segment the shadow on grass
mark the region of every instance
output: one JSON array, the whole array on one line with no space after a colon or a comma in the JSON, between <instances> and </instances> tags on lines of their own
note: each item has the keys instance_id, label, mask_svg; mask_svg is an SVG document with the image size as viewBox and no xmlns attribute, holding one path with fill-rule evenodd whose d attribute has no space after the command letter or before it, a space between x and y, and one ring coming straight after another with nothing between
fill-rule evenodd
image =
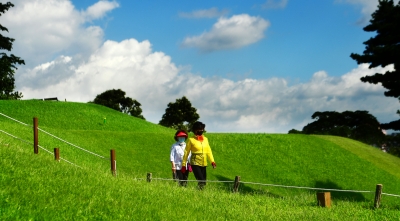
<instances>
[{"instance_id":1,"label":"shadow on grass","mask_svg":"<svg viewBox=\"0 0 400 221\"><path fill-rule=\"evenodd\" d=\"M242 194L248 194L255 195L253 194L261 195L265 195L269 197L278 198L282 198L282 196L275 194L271 193L264 189L257 189L253 188L246 184L240 183L238 190L239 193ZM224 189L229 192L233 192L233 188L234 184L233 182L226 182L222 183ZM233 179L218 175L216 175L216 178L220 181L234 181L234 179Z\"/></svg>"},{"instance_id":2,"label":"shadow on grass","mask_svg":"<svg viewBox=\"0 0 400 221\"><path fill-rule=\"evenodd\" d=\"M317 191L320 192L331 192L331 199L335 200L354 201L361 202L366 201L366 199L362 193L354 192L346 192L336 191L332 191L326 190L328 191ZM343 188L342 188L334 182L333 182L329 180L327 181L316 181L315 186L315 188L334 189L343 190Z\"/></svg>"},{"instance_id":3,"label":"shadow on grass","mask_svg":"<svg viewBox=\"0 0 400 221\"><path fill-rule=\"evenodd\" d=\"M330 191L328 190L324 192L331 192L331 199L334 200L352 201L359 202L365 202L366 200L365 196L361 193L356 192L352 192ZM276 194L270 192L264 188L258 188L255 186L246 184L240 183L239 188L239 194L258 194L265 195L269 197L282 198L283 196ZM334 182L329 180L327 181L317 181L314 186L315 188L332 189L342 190L344 189ZM233 181L231 182L224 182L220 184L226 191L231 192L233 191L234 179L219 175L215 177L220 181ZM298 190L292 190L295 192ZM322 192L321 190L316 192ZM315 191L310 191L313 192Z\"/></svg>"}]
</instances>

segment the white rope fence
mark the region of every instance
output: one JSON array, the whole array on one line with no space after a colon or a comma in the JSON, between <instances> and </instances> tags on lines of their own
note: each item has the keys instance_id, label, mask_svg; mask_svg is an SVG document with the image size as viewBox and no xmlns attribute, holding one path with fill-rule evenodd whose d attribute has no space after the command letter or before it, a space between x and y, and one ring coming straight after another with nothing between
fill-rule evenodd
<instances>
[{"instance_id":1,"label":"white rope fence","mask_svg":"<svg viewBox=\"0 0 400 221\"><path fill-rule=\"evenodd\" d=\"M295 186L289 186L273 184L269 184L250 182L246 182L240 181L237 183L248 184L258 185L265 186L272 186L277 187L292 188L303 189L316 190L333 191L346 192L350 192L369 193L374 193L374 191L351 190L332 189L320 188L307 187ZM233 183L236 181L225 181L205 180L181 180L177 179L159 178L151 178L151 180L156 180L175 181L195 182L220 183Z\"/></svg>"},{"instance_id":2,"label":"white rope fence","mask_svg":"<svg viewBox=\"0 0 400 221\"><path fill-rule=\"evenodd\" d=\"M382 191L382 195L392 196L397 197L399 197L400 199L400 195L391 194L387 193L383 193Z\"/></svg>"},{"instance_id":3,"label":"white rope fence","mask_svg":"<svg viewBox=\"0 0 400 221\"><path fill-rule=\"evenodd\" d=\"M37 129L52 137L57 139L74 147L84 151L101 158L106 160L110 160L110 159L85 149L73 144L58 137L54 135L49 133L50 132L45 131L42 129L39 128ZM34 127L32 126L17 120L13 118L2 113L0 113L0 115L24 125L27 126Z\"/></svg>"},{"instance_id":4,"label":"white rope fence","mask_svg":"<svg viewBox=\"0 0 400 221\"><path fill-rule=\"evenodd\" d=\"M30 142L17 137L13 135L2 130L0 130L0 132L1 132L12 137L21 141L27 144L33 145L34 144ZM61 157L60 158L60 159L77 167L81 168L83 168L79 166ZM52 156L53 154L53 153L45 148L39 145L37 146L39 147L43 150L51 154Z\"/></svg>"},{"instance_id":5,"label":"white rope fence","mask_svg":"<svg viewBox=\"0 0 400 221\"><path fill-rule=\"evenodd\" d=\"M31 126L22 122L12 118L4 114L0 113L0 115L1 115L12 120L17 122L26 126Z\"/></svg>"},{"instance_id":6,"label":"white rope fence","mask_svg":"<svg viewBox=\"0 0 400 221\"><path fill-rule=\"evenodd\" d=\"M217 183L232 183L235 181L221 181L205 180L182 180L176 179L160 178L150 178L153 180L157 180L172 181L178 181L193 182L207 182L214 183L212 182Z\"/></svg>"},{"instance_id":7,"label":"white rope fence","mask_svg":"<svg viewBox=\"0 0 400 221\"><path fill-rule=\"evenodd\" d=\"M265 186L281 187L286 188L306 189L313 190L331 191L342 192L364 193L375 193L375 191L355 190L332 189L324 188L303 187L301 186L292 186L273 184L269 184L252 182L248 182L238 181L238 183L245 184L249 184ZM177 179L159 178L151 178L151 180L171 181L190 182L196 182L217 183L233 183L236 181L225 181L205 180L181 180ZM400 195L385 193L382 192L382 195L384 195L396 197L400 197Z\"/></svg>"},{"instance_id":8,"label":"white rope fence","mask_svg":"<svg viewBox=\"0 0 400 221\"><path fill-rule=\"evenodd\" d=\"M13 135L2 130L0 130L0 132L1 132L7 135L19 140L28 144L32 144L32 145L34 144L27 141L17 137Z\"/></svg>"},{"instance_id":9,"label":"white rope fence","mask_svg":"<svg viewBox=\"0 0 400 221\"><path fill-rule=\"evenodd\" d=\"M293 186L289 186L273 184L266 184L260 183L248 182L238 181L241 183L246 184L250 184L266 186L272 186L276 187L291 188L303 189L316 190L332 191L345 192L351 192L368 193L374 193L374 191L370 191L356 190L349 190L333 189L317 188L309 187Z\"/></svg>"},{"instance_id":10,"label":"white rope fence","mask_svg":"<svg viewBox=\"0 0 400 221\"><path fill-rule=\"evenodd\" d=\"M47 134L52 137L57 139L72 146L84 151L91 154L106 160L111 160L105 157L90 151L73 144L58 137L49 133L50 132L47 132L39 128L37 129Z\"/></svg>"},{"instance_id":11,"label":"white rope fence","mask_svg":"<svg viewBox=\"0 0 400 221\"><path fill-rule=\"evenodd\" d=\"M83 169L82 167L75 164L61 157L60 158L60 159L70 164L80 168ZM50 151L44 148L39 145L38 144L39 147L52 155L54 154Z\"/></svg>"}]
</instances>

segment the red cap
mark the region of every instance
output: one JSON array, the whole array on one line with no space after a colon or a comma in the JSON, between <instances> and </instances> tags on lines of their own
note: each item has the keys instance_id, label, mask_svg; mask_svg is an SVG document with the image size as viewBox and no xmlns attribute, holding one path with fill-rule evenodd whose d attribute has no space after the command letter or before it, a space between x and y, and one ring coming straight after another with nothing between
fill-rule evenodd
<instances>
[{"instance_id":1,"label":"red cap","mask_svg":"<svg viewBox=\"0 0 400 221\"><path fill-rule=\"evenodd\" d=\"M175 136L178 137L187 137L187 134L181 131L182 132L180 132Z\"/></svg>"}]
</instances>

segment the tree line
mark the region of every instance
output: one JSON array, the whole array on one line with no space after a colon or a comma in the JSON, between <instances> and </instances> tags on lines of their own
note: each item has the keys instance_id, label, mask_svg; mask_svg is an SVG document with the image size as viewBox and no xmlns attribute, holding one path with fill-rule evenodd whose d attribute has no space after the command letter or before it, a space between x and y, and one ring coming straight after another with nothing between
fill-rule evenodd
<instances>
[{"instance_id":1,"label":"tree line","mask_svg":"<svg viewBox=\"0 0 400 221\"><path fill-rule=\"evenodd\" d=\"M345 137L361 141L368 144L373 144L380 145L385 142L385 135L382 130L381 125L375 117L366 111L346 111L342 112L330 111L321 112L317 111L310 117L315 120L315 121L304 126L302 131L300 131L293 129L288 132L291 133L313 134L328 135L332 135Z\"/></svg>"},{"instance_id":2,"label":"tree line","mask_svg":"<svg viewBox=\"0 0 400 221\"><path fill-rule=\"evenodd\" d=\"M159 123L160 125L176 129L182 129L188 131L192 128L193 123L197 121L200 117L198 113L196 108L192 106L191 102L184 96L181 98L175 100L177 101L168 103L165 113ZM126 93L120 89L112 89L104 92L96 96L96 98L90 103L94 103L105 106L129 115L145 120L142 114L141 104L136 100L129 97L125 97Z\"/></svg>"}]
</instances>

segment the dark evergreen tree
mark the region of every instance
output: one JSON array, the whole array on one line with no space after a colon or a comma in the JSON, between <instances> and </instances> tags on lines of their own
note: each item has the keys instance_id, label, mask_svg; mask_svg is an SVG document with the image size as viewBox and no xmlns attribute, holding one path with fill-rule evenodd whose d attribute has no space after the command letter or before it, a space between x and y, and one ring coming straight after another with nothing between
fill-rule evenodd
<instances>
[{"instance_id":1,"label":"dark evergreen tree","mask_svg":"<svg viewBox=\"0 0 400 221\"><path fill-rule=\"evenodd\" d=\"M192 106L191 102L184 96L182 98L178 99L177 98L175 103L170 102L167 107L165 111L165 113L159 123L159 124L164 126L173 128L178 130L179 129L183 129L187 131L190 131L194 122L196 122L200 117L198 113L197 115L197 109L193 107Z\"/></svg>"},{"instance_id":2,"label":"dark evergreen tree","mask_svg":"<svg viewBox=\"0 0 400 221\"><path fill-rule=\"evenodd\" d=\"M392 0L379 0L378 9L373 13L369 24L362 30L369 32L373 32L377 35L364 42L366 48L362 55L352 53L350 56L352 59L356 60L358 64L365 63L370 64L369 68L373 68L379 66L384 67L391 64L394 64L394 71L388 71L383 74L377 73L371 76L365 76L361 78L361 81L368 83L376 84L381 83L384 88L388 90L384 92L384 96L400 98L400 19L400 1L396 6ZM382 124L382 128L389 129L400 130L400 120L386 124Z\"/></svg>"},{"instance_id":3,"label":"dark evergreen tree","mask_svg":"<svg viewBox=\"0 0 400 221\"><path fill-rule=\"evenodd\" d=\"M0 65L0 99L6 100L7 99L19 99L23 97L22 93L15 91L15 81L14 74L16 69L17 69L16 65L20 65L25 64L23 60L16 56L12 54L8 55L6 52L1 52ZM12 51L12 45L15 39L3 36L4 35L0 34L0 50ZM14 7L13 3L8 2L6 3L0 3L0 16L10 9L10 7ZM0 24L0 31L8 31L8 29Z\"/></svg>"},{"instance_id":4,"label":"dark evergreen tree","mask_svg":"<svg viewBox=\"0 0 400 221\"><path fill-rule=\"evenodd\" d=\"M121 112L126 113L130 115L138 118L145 119L141 113L142 113L141 104L136 100L129 97L125 97L125 92L120 89L117 90L113 89L112 90L108 90L96 96L96 97L93 102L94 103L108 107Z\"/></svg>"}]
</instances>

